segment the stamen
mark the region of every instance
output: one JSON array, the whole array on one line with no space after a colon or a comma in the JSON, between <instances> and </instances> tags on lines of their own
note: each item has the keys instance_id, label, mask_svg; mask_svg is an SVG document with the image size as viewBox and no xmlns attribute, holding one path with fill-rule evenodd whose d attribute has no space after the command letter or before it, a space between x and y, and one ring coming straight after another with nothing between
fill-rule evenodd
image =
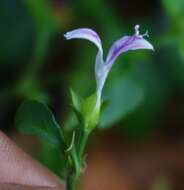
<instances>
[{"instance_id":1,"label":"stamen","mask_svg":"<svg viewBox=\"0 0 184 190\"><path fill-rule=\"evenodd\" d=\"M140 26L138 25L137 25L134 27L135 31L135 35L138 36L139 36L139 32L140 34L139 30Z\"/></svg>"},{"instance_id":2,"label":"stamen","mask_svg":"<svg viewBox=\"0 0 184 190\"><path fill-rule=\"evenodd\" d=\"M147 36L145 37L149 37L148 29L142 36L142 37Z\"/></svg>"},{"instance_id":3,"label":"stamen","mask_svg":"<svg viewBox=\"0 0 184 190\"><path fill-rule=\"evenodd\" d=\"M142 35L140 35L140 31L139 30L140 26L139 25L135 25L134 30L135 28L135 34L137 37L141 37L142 38L146 36L147 37L149 37L148 30Z\"/></svg>"}]
</instances>

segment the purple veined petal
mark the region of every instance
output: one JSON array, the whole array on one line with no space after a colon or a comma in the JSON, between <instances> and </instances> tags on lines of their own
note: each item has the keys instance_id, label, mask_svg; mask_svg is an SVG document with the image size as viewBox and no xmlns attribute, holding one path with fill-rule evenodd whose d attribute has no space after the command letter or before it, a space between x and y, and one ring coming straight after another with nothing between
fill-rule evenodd
<instances>
[{"instance_id":1,"label":"purple veined petal","mask_svg":"<svg viewBox=\"0 0 184 190\"><path fill-rule=\"evenodd\" d=\"M101 52L102 54L103 52L102 47L101 40L99 36L96 32L91 29L87 28L78 28L80 29L76 29L68 32L64 35L67 40L74 39L85 39L90 41L96 45Z\"/></svg>"},{"instance_id":2,"label":"purple veined petal","mask_svg":"<svg viewBox=\"0 0 184 190\"><path fill-rule=\"evenodd\" d=\"M144 35L140 35L139 32L139 25L136 25L135 28L135 34L131 36L126 36L121 38L114 43L111 47L108 54L105 64L109 69L111 68L114 62L120 54L121 54L130 50L146 49L153 50L155 50L154 49L151 43L144 39L144 36L148 36L147 31Z\"/></svg>"}]
</instances>

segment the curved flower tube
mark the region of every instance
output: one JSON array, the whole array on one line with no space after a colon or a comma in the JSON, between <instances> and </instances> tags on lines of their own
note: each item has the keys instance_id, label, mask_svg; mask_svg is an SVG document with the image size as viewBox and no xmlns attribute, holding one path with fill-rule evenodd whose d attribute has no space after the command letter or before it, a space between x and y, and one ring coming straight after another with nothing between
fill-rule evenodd
<instances>
[{"instance_id":1,"label":"curved flower tube","mask_svg":"<svg viewBox=\"0 0 184 190\"><path fill-rule=\"evenodd\" d=\"M101 96L103 88L109 72L111 70L112 66L116 60L121 54L130 50L146 49L153 50L155 50L154 49L151 43L144 39L145 36L149 36L148 35L147 31L145 34L141 35L139 31L139 25L135 25L135 32L133 35L129 36L125 36L119 39L113 43L108 53L106 60L104 62L103 55L103 50L101 40L99 36L96 32L91 29L86 28L82 28L74 30L68 32L64 35L67 40L74 39L85 39L90 41L96 45L98 49L98 52L96 57L95 70L95 75L97 87L97 97L96 106L100 108L101 102Z\"/></svg>"}]
</instances>

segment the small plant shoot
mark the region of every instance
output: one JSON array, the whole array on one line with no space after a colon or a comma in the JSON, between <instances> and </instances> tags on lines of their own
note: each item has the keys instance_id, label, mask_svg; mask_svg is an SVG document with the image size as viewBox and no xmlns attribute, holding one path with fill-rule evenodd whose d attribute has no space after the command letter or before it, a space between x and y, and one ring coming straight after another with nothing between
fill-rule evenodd
<instances>
[{"instance_id":1,"label":"small plant shoot","mask_svg":"<svg viewBox=\"0 0 184 190\"><path fill-rule=\"evenodd\" d=\"M17 112L15 120L16 127L20 132L30 134L36 135L46 141L52 146L59 150L61 155L61 160L64 164L62 175L66 185L66 190L76 190L80 188L80 180L83 174L85 176L86 160L86 154L85 149L91 134L98 125L102 114L102 109L104 103L102 99L103 89L112 67L119 56L124 53L129 51L143 49L154 51L153 45L144 38L149 36L147 31L145 34L140 34L139 25L136 25L134 29L134 34L129 36L124 36L113 43L108 52L106 58L104 58L104 53L101 40L98 34L94 30L87 28L76 29L68 32L63 36L68 40L77 39L84 39L93 43L98 49L95 61L94 68L96 83L96 88L90 96L84 98L79 95L72 89L70 90L71 100L68 104L70 103L78 122L76 126L66 130L65 123L59 125L50 109L45 104L32 100L25 101L20 107ZM104 106L108 107L108 103ZM121 86L117 87L121 89Z\"/></svg>"}]
</instances>

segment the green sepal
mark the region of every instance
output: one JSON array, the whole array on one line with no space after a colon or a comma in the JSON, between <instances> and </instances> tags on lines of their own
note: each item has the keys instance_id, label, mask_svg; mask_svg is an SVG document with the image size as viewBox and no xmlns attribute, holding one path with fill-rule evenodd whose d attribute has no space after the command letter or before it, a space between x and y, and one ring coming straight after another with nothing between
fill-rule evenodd
<instances>
[{"instance_id":1,"label":"green sepal","mask_svg":"<svg viewBox=\"0 0 184 190\"><path fill-rule=\"evenodd\" d=\"M89 132L95 128L98 123L99 119L100 111L100 107L97 107L96 104L97 97L95 92L94 94L93 94L84 100L83 104L82 105L81 112L84 119L84 126L85 130L87 130Z\"/></svg>"},{"instance_id":2,"label":"green sepal","mask_svg":"<svg viewBox=\"0 0 184 190\"><path fill-rule=\"evenodd\" d=\"M73 89L70 89L70 92L72 100L72 104L75 109L80 112L81 110L81 106L83 102L84 101L82 97L80 97L76 92L75 93Z\"/></svg>"},{"instance_id":3,"label":"green sepal","mask_svg":"<svg viewBox=\"0 0 184 190\"><path fill-rule=\"evenodd\" d=\"M84 101L82 97L80 97L76 92L75 93L73 89L70 89L70 92L72 100L72 107L75 114L81 126L83 126L84 122L83 117L81 113L81 108Z\"/></svg>"},{"instance_id":4,"label":"green sepal","mask_svg":"<svg viewBox=\"0 0 184 190\"><path fill-rule=\"evenodd\" d=\"M96 102L97 98L96 93L93 94L85 99L81 98L78 94L71 89L70 91L72 99L72 106L76 116L83 130L89 132L98 124L100 111L100 107L96 107Z\"/></svg>"}]
</instances>

